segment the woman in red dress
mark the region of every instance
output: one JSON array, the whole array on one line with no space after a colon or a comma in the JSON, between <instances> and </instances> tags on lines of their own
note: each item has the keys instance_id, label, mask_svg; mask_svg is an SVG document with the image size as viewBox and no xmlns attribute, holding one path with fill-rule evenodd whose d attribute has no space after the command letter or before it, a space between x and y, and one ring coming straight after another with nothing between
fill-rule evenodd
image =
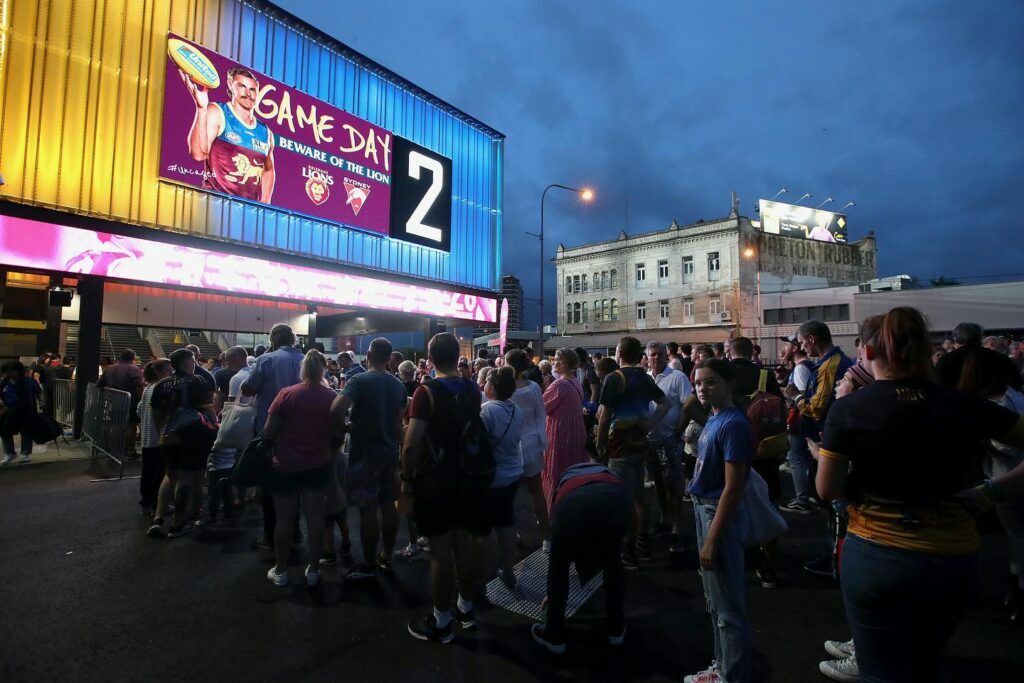
<instances>
[{"instance_id":1,"label":"woman in red dress","mask_svg":"<svg viewBox=\"0 0 1024 683\"><path fill-rule=\"evenodd\" d=\"M575 373L579 361L574 349L562 348L555 353L554 370L558 377L546 390L543 397L546 415L547 446L544 456L544 468L542 472L542 483L549 513L551 508L553 490L563 472L572 465L589 461L590 457L585 448L586 434L584 425L582 401L584 396L583 388Z\"/></svg>"}]
</instances>

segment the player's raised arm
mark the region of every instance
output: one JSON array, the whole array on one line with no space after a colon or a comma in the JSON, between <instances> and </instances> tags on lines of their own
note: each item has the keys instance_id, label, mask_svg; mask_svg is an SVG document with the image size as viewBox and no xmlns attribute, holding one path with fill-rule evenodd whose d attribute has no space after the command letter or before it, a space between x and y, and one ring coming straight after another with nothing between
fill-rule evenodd
<instances>
[{"instance_id":1,"label":"player's raised arm","mask_svg":"<svg viewBox=\"0 0 1024 683\"><path fill-rule=\"evenodd\" d=\"M196 106L195 116L188 137L188 144L191 157L197 161L203 161L207 159L213 141L219 133L222 120L222 115L218 107L210 104L208 90L192 81L180 68L179 73Z\"/></svg>"}]
</instances>

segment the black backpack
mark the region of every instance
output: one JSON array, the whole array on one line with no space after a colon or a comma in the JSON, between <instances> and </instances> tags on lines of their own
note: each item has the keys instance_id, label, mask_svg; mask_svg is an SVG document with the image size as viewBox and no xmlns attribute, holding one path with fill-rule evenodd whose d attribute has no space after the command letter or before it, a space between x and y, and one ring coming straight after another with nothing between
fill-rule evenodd
<instances>
[{"instance_id":1,"label":"black backpack","mask_svg":"<svg viewBox=\"0 0 1024 683\"><path fill-rule=\"evenodd\" d=\"M480 416L479 405L470 400L470 388L465 388L453 397L439 380L431 380L423 384L430 398L433 411L437 405L435 392L444 394L450 397L447 402L454 403L454 410L459 422L462 426L458 438L454 440L454 449L450 450L444 448L436 449L435 456L440 461L455 459L460 475L476 485L488 488L493 481L496 469L492 443Z\"/></svg>"}]
</instances>

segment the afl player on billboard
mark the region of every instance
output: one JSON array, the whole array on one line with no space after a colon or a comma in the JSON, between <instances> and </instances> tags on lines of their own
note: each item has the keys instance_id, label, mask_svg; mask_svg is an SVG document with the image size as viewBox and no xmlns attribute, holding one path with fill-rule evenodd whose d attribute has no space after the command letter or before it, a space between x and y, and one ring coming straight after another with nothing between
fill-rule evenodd
<instances>
[{"instance_id":1,"label":"afl player on billboard","mask_svg":"<svg viewBox=\"0 0 1024 683\"><path fill-rule=\"evenodd\" d=\"M189 152L195 161L205 161L206 171L203 184L205 188L269 204L273 195L275 176L273 157L273 138L267 126L256 118L255 113L259 84L254 75L245 68L232 68L227 71L226 86L230 100L226 103L210 102L208 89L197 84L180 68L179 73L196 106L195 118L188 135Z\"/></svg>"}]
</instances>

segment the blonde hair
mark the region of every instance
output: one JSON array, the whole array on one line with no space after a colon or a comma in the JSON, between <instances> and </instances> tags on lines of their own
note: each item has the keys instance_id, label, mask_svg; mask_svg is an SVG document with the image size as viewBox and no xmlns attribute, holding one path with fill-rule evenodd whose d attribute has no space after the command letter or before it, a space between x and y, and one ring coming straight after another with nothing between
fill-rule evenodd
<instances>
[{"instance_id":1,"label":"blonde hair","mask_svg":"<svg viewBox=\"0 0 1024 683\"><path fill-rule=\"evenodd\" d=\"M305 354L300 367L300 380L304 383L313 385L320 384L324 377L326 366L326 360L323 354L314 348Z\"/></svg>"}]
</instances>

